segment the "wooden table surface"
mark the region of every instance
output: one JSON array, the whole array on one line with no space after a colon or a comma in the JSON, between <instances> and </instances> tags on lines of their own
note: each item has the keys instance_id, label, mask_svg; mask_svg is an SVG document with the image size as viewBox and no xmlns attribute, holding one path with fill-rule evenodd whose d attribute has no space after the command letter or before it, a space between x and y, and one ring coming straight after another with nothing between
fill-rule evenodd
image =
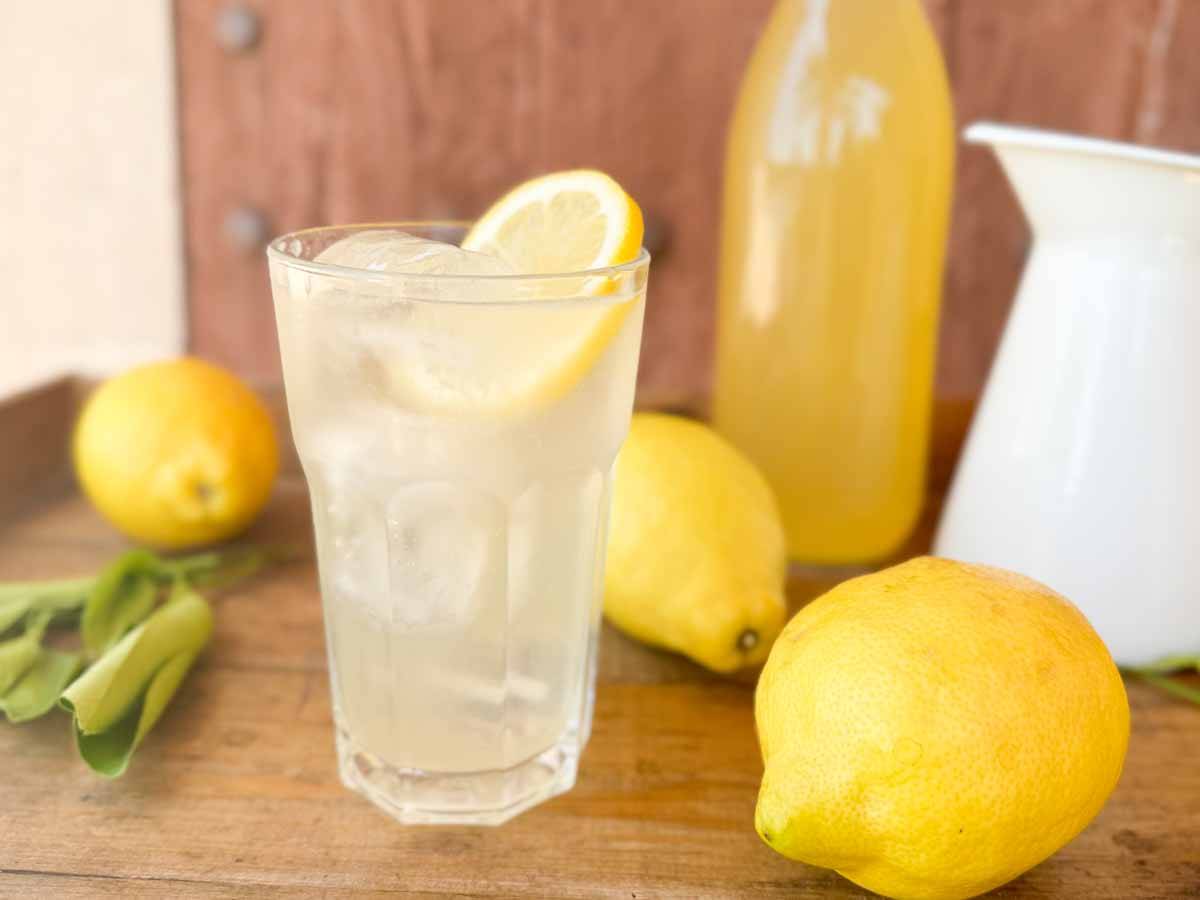
<instances>
[{"instance_id":1,"label":"wooden table surface","mask_svg":"<svg viewBox=\"0 0 1200 900\"><path fill-rule=\"evenodd\" d=\"M402 827L344 788L337 779L320 607L313 564L302 560L214 598L218 624L212 644L122 779L108 782L91 774L75 756L68 718L59 712L22 727L0 724L0 897L137 897L328 896L628 898L829 898L869 896L835 874L788 861L764 846L751 827L760 767L752 716L752 672L732 680L710 674L684 660L642 647L604 628L593 738L583 757L577 788L497 828ZM1200 896L1200 710L1132 681L1133 734L1123 780L1098 820L1063 851L993 896L1130 900ZM67 383L0 408L0 579L60 576L93 570L124 545L68 486L64 453L74 386ZM293 471L282 479L276 496L251 536L260 540L309 541L308 508L303 482ZM932 482L942 485L966 420L966 406L943 406ZM789 596L797 607L835 582L836 575L795 574ZM937 496L910 550L928 540Z\"/></svg>"}]
</instances>

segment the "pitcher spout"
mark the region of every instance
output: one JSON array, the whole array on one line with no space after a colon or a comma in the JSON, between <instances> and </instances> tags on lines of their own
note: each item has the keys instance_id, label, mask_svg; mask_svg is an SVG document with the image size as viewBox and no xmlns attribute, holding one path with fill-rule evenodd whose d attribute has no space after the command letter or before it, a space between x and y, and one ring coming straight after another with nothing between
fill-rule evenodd
<instances>
[{"instance_id":1,"label":"pitcher spout","mask_svg":"<svg viewBox=\"0 0 1200 900\"><path fill-rule=\"evenodd\" d=\"M978 121L963 131L966 142L992 146L1037 237L1116 235L1200 239L1200 156L1020 126Z\"/></svg>"}]
</instances>

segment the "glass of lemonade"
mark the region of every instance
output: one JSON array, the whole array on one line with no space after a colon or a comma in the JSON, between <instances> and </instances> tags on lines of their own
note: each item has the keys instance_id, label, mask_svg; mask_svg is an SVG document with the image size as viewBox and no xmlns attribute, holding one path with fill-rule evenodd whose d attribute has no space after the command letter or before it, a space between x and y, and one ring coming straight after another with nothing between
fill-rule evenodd
<instances>
[{"instance_id":1,"label":"glass of lemonade","mask_svg":"<svg viewBox=\"0 0 1200 900\"><path fill-rule=\"evenodd\" d=\"M496 824L572 786L591 723L612 465L630 421L649 261L645 252L627 264L601 270L545 275L516 275L457 248L466 228L455 223L399 223L306 230L276 239L268 252L291 428L310 490L328 649L338 756L342 781L403 822Z\"/></svg>"}]
</instances>

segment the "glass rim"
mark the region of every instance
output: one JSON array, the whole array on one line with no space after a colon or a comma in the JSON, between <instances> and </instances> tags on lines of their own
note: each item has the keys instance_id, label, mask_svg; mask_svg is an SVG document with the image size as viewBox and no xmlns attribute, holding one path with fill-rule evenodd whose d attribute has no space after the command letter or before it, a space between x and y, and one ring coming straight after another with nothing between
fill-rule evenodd
<instances>
[{"instance_id":1,"label":"glass rim","mask_svg":"<svg viewBox=\"0 0 1200 900\"><path fill-rule=\"evenodd\" d=\"M650 263L652 257L645 247L640 248L638 255L628 262L606 267L548 273L492 275L445 273L412 273L379 271L316 261L295 256L283 249L285 242L326 232L359 231L376 229L419 230L454 228L470 229L472 220L454 219L418 220L414 219L317 226L293 231L275 237L267 245L266 253L269 260L312 274L377 284L395 284L414 281L456 283L497 283L548 282L571 278L611 278L636 272Z\"/></svg>"}]
</instances>

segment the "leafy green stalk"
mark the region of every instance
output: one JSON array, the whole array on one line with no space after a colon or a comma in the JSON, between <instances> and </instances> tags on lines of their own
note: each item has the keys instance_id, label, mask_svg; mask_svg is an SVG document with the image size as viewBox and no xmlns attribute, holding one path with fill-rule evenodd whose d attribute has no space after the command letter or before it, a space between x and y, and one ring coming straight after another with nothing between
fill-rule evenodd
<instances>
[{"instance_id":1,"label":"leafy green stalk","mask_svg":"<svg viewBox=\"0 0 1200 900\"><path fill-rule=\"evenodd\" d=\"M0 605L11 599L33 595L47 597L74 597L87 590L95 579L90 577L41 581L12 582L0 583Z\"/></svg>"},{"instance_id":2,"label":"leafy green stalk","mask_svg":"<svg viewBox=\"0 0 1200 900\"><path fill-rule=\"evenodd\" d=\"M1193 688L1169 677L1150 671L1142 671L1137 673L1144 680L1169 694L1181 699L1200 705L1200 689Z\"/></svg>"},{"instance_id":3,"label":"leafy green stalk","mask_svg":"<svg viewBox=\"0 0 1200 900\"><path fill-rule=\"evenodd\" d=\"M1137 676L1172 696L1200 705L1200 690L1169 677L1172 673L1189 670L1200 672L1200 656L1177 655L1167 657L1145 666L1127 669L1128 673Z\"/></svg>"},{"instance_id":4,"label":"leafy green stalk","mask_svg":"<svg viewBox=\"0 0 1200 900\"><path fill-rule=\"evenodd\" d=\"M3 634L28 614L32 606L32 599L25 597L15 597L9 601L0 600L0 634Z\"/></svg>"},{"instance_id":5,"label":"leafy green stalk","mask_svg":"<svg viewBox=\"0 0 1200 900\"><path fill-rule=\"evenodd\" d=\"M23 582L0 584L0 636L33 611L49 611L56 615L72 611L82 606L95 578L78 578L57 581L35 582Z\"/></svg>"},{"instance_id":6,"label":"leafy green stalk","mask_svg":"<svg viewBox=\"0 0 1200 900\"><path fill-rule=\"evenodd\" d=\"M22 625L23 634L0 642L0 711L13 723L35 719L58 705L72 713L77 746L84 761L97 773L113 778L125 772L134 751L161 716L212 633L212 614L208 604L193 587L222 588L250 576L270 564L295 555L279 548L249 548L220 549L167 560L139 547L122 553L94 577L0 584L0 637ZM82 652L68 652L41 646L46 627L66 617L78 618ZM172 586L166 603L154 610L166 585ZM81 667L90 660L92 666L76 677Z\"/></svg>"},{"instance_id":7,"label":"leafy green stalk","mask_svg":"<svg viewBox=\"0 0 1200 900\"><path fill-rule=\"evenodd\" d=\"M252 546L223 553L216 564L207 563L197 557L185 568L175 571L174 577L184 579L192 587L219 590L254 575L273 564L286 562L297 558L298 554L290 548L277 546L257 547Z\"/></svg>"},{"instance_id":8,"label":"leafy green stalk","mask_svg":"<svg viewBox=\"0 0 1200 900\"><path fill-rule=\"evenodd\" d=\"M0 636L33 614L48 611L56 619L82 612L82 634L87 652L94 657L113 645L123 634L152 611L158 589L182 579L197 587L222 587L247 577L270 563L288 558L288 554L277 549L250 547L209 551L166 560L142 548L128 550L95 576L57 580L16 582L0 584Z\"/></svg>"},{"instance_id":9,"label":"leafy green stalk","mask_svg":"<svg viewBox=\"0 0 1200 900\"><path fill-rule=\"evenodd\" d=\"M1194 670L1200 673L1200 656L1175 655L1177 656L1169 656L1148 665L1139 667L1133 670L1138 673L1168 674L1174 672L1185 670Z\"/></svg>"}]
</instances>

